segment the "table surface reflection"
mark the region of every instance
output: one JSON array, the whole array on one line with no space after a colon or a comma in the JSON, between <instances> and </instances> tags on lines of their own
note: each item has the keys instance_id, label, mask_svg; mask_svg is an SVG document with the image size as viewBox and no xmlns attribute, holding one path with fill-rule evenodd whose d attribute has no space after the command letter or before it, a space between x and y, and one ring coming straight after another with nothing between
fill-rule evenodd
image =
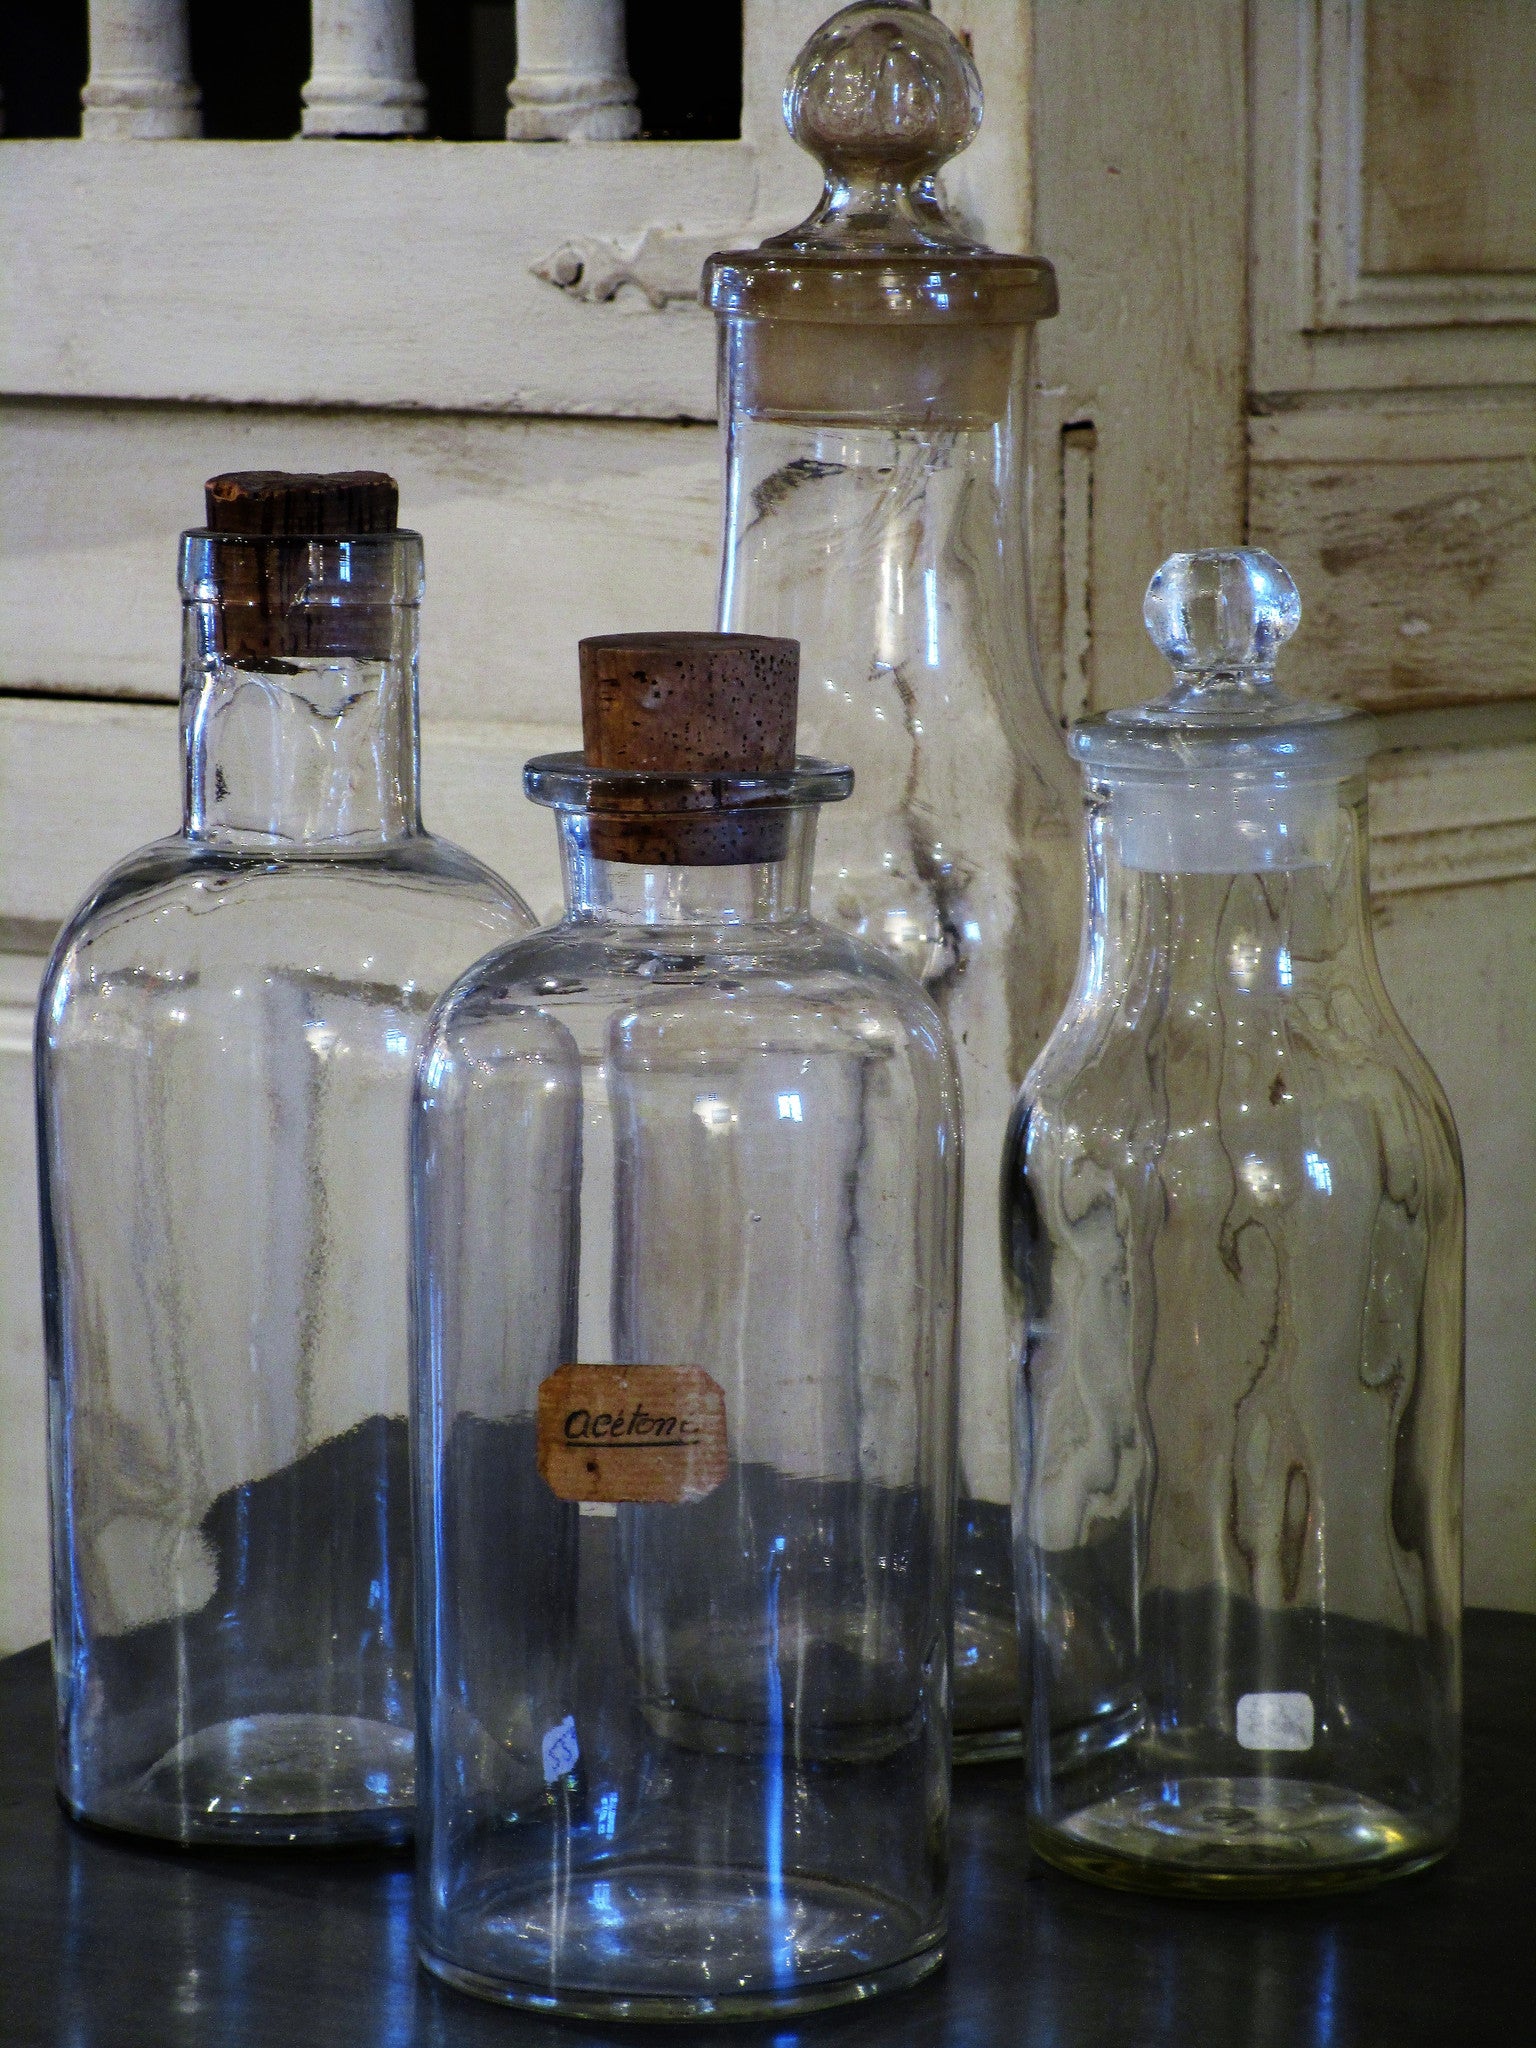
<instances>
[{"instance_id":1,"label":"table surface reflection","mask_svg":"<svg viewBox=\"0 0 1536 2048\"><path fill-rule=\"evenodd\" d=\"M41 1647L0 1664L0 2040L8 2048L423 2048L567 2048L676 2038L748 2048L1192 2048L1396 2048L1536 2041L1536 1618L1474 1611L1467 1627L1466 1817L1460 1850L1438 1869L1358 1898L1274 1907L1164 1903L1098 1891L1038 1867L1023 1844L1021 1775L1015 1766L972 1769L957 1776L949 1964L939 1976L905 1995L793 2025L646 2029L546 2022L475 2003L424 1978L413 1959L409 1858L374 1854L195 1853L141 1846L72 1827L52 1798L49 1670Z\"/></svg>"}]
</instances>

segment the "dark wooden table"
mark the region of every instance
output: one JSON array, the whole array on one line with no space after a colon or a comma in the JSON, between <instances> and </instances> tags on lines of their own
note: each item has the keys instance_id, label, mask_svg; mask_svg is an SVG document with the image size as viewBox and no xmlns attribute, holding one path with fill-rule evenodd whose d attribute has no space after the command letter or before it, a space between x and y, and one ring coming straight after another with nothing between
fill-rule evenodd
<instances>
[{"instance_id":1,"label":"dark wooden table","mask_svg":"<svg viewBox=\"0 0 1536 2048\"><path fill-rule=\"evenodd\" d=\"M19 2048L520 2048L672 2040L746 2048L1222 2048L1522 2048L1536 2033L1536 1618L1473 1612L1467 1630L1466 1818L1459 1852L1433 1871L1357 1898L1274 1907L1165 1903L1098 1891L1035 1866L1023 1843L1021 1773L1003 1766L961 1772L957 1781L950 1959L943 1973L909 1993L793 2026L640 2029L535 2020L462 1997L425 1978L414 1963L409 1858L376 1854L192 1853L132 1844L71 1826L53 1801L48 1666L42 1648L0 1663L0 2045Z\"/></svg>"}]
</instances>

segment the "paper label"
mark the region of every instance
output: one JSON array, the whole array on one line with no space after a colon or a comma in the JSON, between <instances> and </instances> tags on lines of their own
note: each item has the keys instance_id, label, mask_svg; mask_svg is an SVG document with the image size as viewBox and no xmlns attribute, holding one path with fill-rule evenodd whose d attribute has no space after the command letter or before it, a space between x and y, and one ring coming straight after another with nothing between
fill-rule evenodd
<instances>
[{"instance_id":1,"label":"paper label","mask_svg":"<svg viewBox=\"0 0 1536 2048\"><path fill-rule=\"evenodd\" d=\"M543 1774L546 1784L552 1784L572 1771L579 1760L580 1754L574 1718L568 1716L543 1734L542 1743Z\"/></svg>"},{"instance_id":2,"label":"paper label","mask_svg":"<svg viewBox=\"0 0 1536 2048\"><path fill-rule=\"evenodd\" d=\"M538 1470L555 1495L566 1501L677 1504L700 1500L721 1484L727 1469L726 1411L722 1389L704 1370L694 1367L653 1365L571 1365L563 1366L541 1383L538 1400Z\"/></svg>"},{"instance_id":3,"label":"paper label","mask_svg":"<svg viewBox=\"0 0 1536 2048\"><path fill-rule=\"evenodd\" d=\"M1245 1749L1259 1751L1308 1751L1314 1744L1314 1706L1309 1694L1299 1692L1256 1692L1240 1696L1236 1709L1236 1734L1238 1743Z\"/></svg>"}]
</instances>

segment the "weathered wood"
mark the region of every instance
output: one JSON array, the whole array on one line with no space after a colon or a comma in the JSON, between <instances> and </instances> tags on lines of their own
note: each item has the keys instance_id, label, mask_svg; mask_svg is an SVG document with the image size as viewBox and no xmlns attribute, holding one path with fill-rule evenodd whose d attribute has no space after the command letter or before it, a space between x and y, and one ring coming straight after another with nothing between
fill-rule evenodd
<instances>
[{"instance_id":1,"label":"weathered wood","mask_svg":"<svg viewBox=\"0 0 1536 2048\"><path fill-rule=\"evenodd\" d=\"M1532 32L1530 0L1417 0L1375 0L1364 9L1361 266L1369 272L1393 274L1536 272L1536 35Z\"/></svg>"},{"instance_id":2,"label":"weathered wood","mask_svg":"<svg viewBox=\"0 0 1536 2048\"><path fill-rule=\"evenodd\" d=\"M1173 550L1233 544L1243 533L1246 231L1245 0L1119 0L1113 5L1037 0L1034 23L1035 249L1058 266L1061 315L1039 328L1035 522L1041 635L1048 674L1061 674L1062 429L1078 421L1094 426L1091 551L1094 706L1124 704L1161 692L1166 679L1141 627L1141 599L1149 575Z\"/></svg>"},{"instance_id":3,"label":"weathered wood","mask_svg":"<svg viewBox=\"0 0 1536 2048\"><path fill-rule=\"evenodd\" d=\"M1251 388L1262 393L1441 386L1448 389L1536 382L1536 293L1529 273L1498 267L1525 234L1522 162L1530 146L1520 92L1486 79L1486 46L1521 37L1516 75L1531 62L1536 13L1522 0L1471 0L1452 9L1412 0L1250 0L1252 108ZM1408 267L1432 255L1417 161L1446 193L1461 189L1456 269L1432 271ZM1471 88L1485 119L1505 122L1502 132L1481 134L1475 163L1464 151L1453 167L1457 102ZM1392 194L1417 220L1407 242L1389 226L1383 208ZM1393 69L1415 43L1426 72L1414 80ZM1474 197L1464 186L1479 164L1492 174ZM1404 119L1405 95L1419 98L1412 118ZM1370 267L1385 261L1405 266L1394 272Z\"/></svg>"},{"instance_id":4,"label":"weathered wood","mask_svg":"<svg viewBox=\"0 0 1536 2048\"><path fill-rule=\"evenodd\" d=\"M570 151L422 142L409 148L307 139L303 144L202 142L110 153L67 141L7 142L0 205L0 392L306 405L326 404L709 419L715 410L713 321L696 305L654 311L637 289L598 305L575 301L534 274L533 266L568 236L638 237L657 223L735 236L750 219L759 184L754 152L738 142L592 144ZM206 196L221 192L215 228Z\"/></svg>"},{"instance_id":5,"label":"weathered wood","mask_svg":"<svg viewBox=\"0 0 1536 2048\"><path fill-rule=\"evenodd\" d=\"M539 421L349 412L42 404L0 405L0 686L175 699L181 657L175 578L179 530L198 523L203 478L233 466L325 470L356 466L389 471L400 480L402 522L424 534L427 584L422 613L421 695L425 718L578 724L577 638L627 628L700 628L713 623L719 560L719 451L714 430L579 420ZM122 503L134 507L129 522L114 515Z\"/></svg>"},{"instance_id":6,"label":"weathered wood","mask_svg":"<svg viewBox=\"0 0 1536 2048\"><path fill-rule=\"evenodd\" d=\"M0 812L8 821L0 840L0 901L7 917L55 929L101 873L137 847L180 826L182 751L174 706L0 698ZM427 825L464 844L504 875L517 875L540 916L556 914L561 898L557 846L548 813L527 801L521 791L521 766L533 755L580 746L574 686L570 722L563 725L423 724L422 802Z\"/></svg>"},{"instance_id":7,"label":"weathered wood","mask_svg":"<svg viewBox=\"0 0 1536 2048\"><path fill-rule=\"evenodd\" d=\"M1286 658L1286 687L1311 696L1383 709L1410 705L1476 703L1503 696L1536 696L1536 444L1529 455L1488 460L1275 460L1273 444L1252 467L1250 537L1286 562L1303 593L1303 626Z\"/></svg>"}]
</instances>

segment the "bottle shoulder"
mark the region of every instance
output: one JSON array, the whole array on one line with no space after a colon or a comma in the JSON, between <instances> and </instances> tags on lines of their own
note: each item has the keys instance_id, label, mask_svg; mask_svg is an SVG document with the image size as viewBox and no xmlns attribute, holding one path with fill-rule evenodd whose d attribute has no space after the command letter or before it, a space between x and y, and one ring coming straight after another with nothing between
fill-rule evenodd
<instances>
[{"instance_id":1,"label":"bottle shoulder","mask_svg":"<svg viewBox=\"0 0 1536 2048\"><path fill-rule=\"evenodd\" d=\"M465 1031L496 1030L518 1014L609 1019L633 1011L672 1011L679 1039L689 1023L706 1034L712 1029L750 1030L754 1019L777 1032L792 1018L834 1017L837 1027L897 1034L953 1074L953 1054L944 1020L926 992L877 948L808 917L767 926L666 928L622 926L576 918L509 940L462 975L439 1007L438 1034L445 1040Z\"/></svg>"},{"instance_id":2,"label":"bottle shoulder","mask_svg":"<svg viewBox=\"0 0 1536 2048\"><path fill-rule=\"evenodd\" d=\"M1385 1177L1394 1187L1460 1188L1462 1168L1454 1121L1439 1082L1389 1006L1338 1001L1278 1006L1235 1027L1231 1015L1127 1015L1110 1005L1071 1005L1027 1075L1019 1096L1006 1152L1008 1176L1086 1172L1129 1186L1150 1172L1246 1186L1264 1201L1303 1187L1326 1198L1346 1183Z\"/></svg>"},{"instance_id":3,"label":"bottle shoulder","mask_svg":"<svg viewBox=\"0 0 1536 2048\"><path fill-rule=\"evenodd\" d=\"M273 903L356 894L359 901L371 896L383 909L416 889L431 889L437 901L453 898L493 909L516 934L534 931L537 921L517 891L488 866L453 843L423 831L394 844L365 849L281 851L190 840L179 834L151 842L126 856L98 878L67 919L60 936L60 945L119 919L183 899L236 915Z\"/></svg>"},{"instance_id":4,"label":"bottle shoulder","mask_svg":"<svg viewBox=\"0 0 1536 2048\"><path fill-rule=\"evenodd\" d=\"M514 890L485 865L453 844L424 833L389 847L321 855L213 845L174 835L137 849L101 877L67 920L55 943L40 997L45 1011L64 981L125 968L218 973L221 965L341 974L378 971L382 977L413 980L413 956L434 994L484 951L534 928L533 914Z\"/></svg>"}]
</instances>

